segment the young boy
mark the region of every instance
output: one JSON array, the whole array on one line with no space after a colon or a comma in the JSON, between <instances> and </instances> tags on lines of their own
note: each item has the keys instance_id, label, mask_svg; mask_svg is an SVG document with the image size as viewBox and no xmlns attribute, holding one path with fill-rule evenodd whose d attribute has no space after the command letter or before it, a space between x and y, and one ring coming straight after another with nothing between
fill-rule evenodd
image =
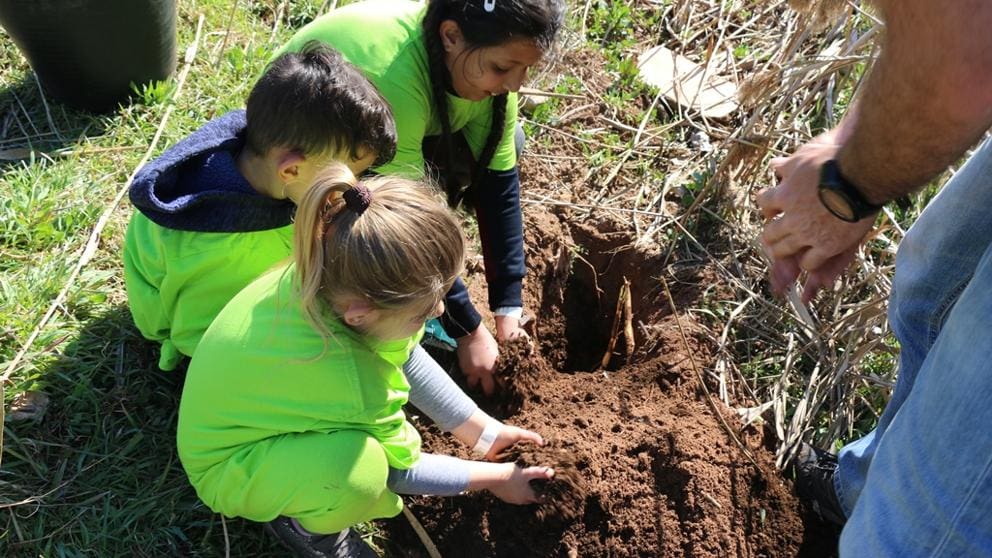
<instances>
[{"instance_id":1,"label":"young boy","mask_svg":"<svg viewBox=\"0 0 992 558\"><path fill-rule=\"evenodd\" d=\"M390 108L372 84L335 50L313 43L298 53L285 54L272 61L249 95L246 110L235 110L211 121L140 170L130 188L130 199L137 209L127 229L124 252L125 279L129 305L136 324L145 338L161 342L160 369L173 370L184 356L191 356L207 327L231 298L270 267L291 255L295 206L322 167L335 160L346 164L357 176L373 165L386 164L396 152L396 131Z\"/></svg>"}]
</instances>

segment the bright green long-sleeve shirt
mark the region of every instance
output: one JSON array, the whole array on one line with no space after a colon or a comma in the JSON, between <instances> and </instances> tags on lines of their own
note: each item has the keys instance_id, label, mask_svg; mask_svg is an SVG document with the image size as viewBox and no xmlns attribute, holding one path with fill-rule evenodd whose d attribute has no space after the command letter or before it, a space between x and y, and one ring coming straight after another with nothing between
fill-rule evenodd
<instances>
[{"instance_id":1,"label":"bright green long-sleeve shirt","mask_svg":"<svg viewBox=\"0 0 992 558\"><path fill-rule=\"evenodd\" d=\"M244 289L221 311L203 337L189 367L180 406L177 438L180 458L194 486L206 502L214 491L239 490L237 486L226 486L224 479L237 479L239 475L218 477L208 472L215 467L242 469L247 473L266 464L264 446L275 437L290 433L356 430L371 434L382 446L390 466L399 469L411 468L419 457L421 437L406 419L402 408L408 399L410 387L401 369L423 333L397 341L379 342L360 335L329 316L327 324L334 336L325 342L304 316L295 285L295 265L270 271ZM208 478L209 486L200 482Z\"/></svg>"},{"instance_id":2,"label":"bright green long-sleeve shirt","mask_svg":"<svg viewBox=\"0 0 992 558\"><path fill-rule=\"evenodd\" d=\"M298 31L278 53L301 50L306 43L314 40L330 45L364 73L390 104L396 123L398 142L396 155L392 162L377 169L380 174L395 174L415 178L424 176L423 139L427 136L436 136L442 133L439 117L435 113L428 61L421 24L426 8L424 4L407 0L370 0L338 8L315 20ZM476 158L481 153L490 129L492 117L492 98L472 102L448 93L448 110L452 132L462 131ZM511 170L516 164L514 135L517 119L517 94L512 92L508 94L503 136L488 168L497 171Z\"/></svg>"}]
</instances>

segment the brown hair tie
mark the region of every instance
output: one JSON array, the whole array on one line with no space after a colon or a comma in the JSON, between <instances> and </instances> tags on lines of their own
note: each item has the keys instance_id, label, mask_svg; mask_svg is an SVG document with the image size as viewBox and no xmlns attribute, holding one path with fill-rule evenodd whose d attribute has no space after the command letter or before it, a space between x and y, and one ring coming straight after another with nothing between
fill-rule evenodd
<instances>
[{"instance_id":1,"label":"brown hair tie","mask_svg":"<svg viewBox=\"0 0 992 558\"><path fill-rule=\"evenodd\" d=\"M371 190L363 184L360 183L353 186L342 194L347 208L353 212L359 215L363 214L370 204L372 196Z\"/></svg>"}]
</instances>

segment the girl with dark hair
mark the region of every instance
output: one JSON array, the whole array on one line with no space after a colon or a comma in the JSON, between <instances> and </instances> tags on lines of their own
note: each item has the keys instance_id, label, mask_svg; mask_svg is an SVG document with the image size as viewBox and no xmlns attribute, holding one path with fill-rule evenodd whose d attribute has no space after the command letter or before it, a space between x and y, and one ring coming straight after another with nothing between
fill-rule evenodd
<instances>
[{"instance_id":1,"label":"girl with dark hair","mask_svg":"<svg viewBox=\"0 0 992 558\"><path fill-rule=\"evenodd\" d=\"M525 272L518 168L517 93L529 70L550 49L564 18L563 0L429 0L426 5L406 0L369 0L337 9L302 28L282 50L295 51L314 39L332 45L367 76L391 105L397 125L397 153L391 163L376 168L376 173L423 177L429 159L437 160L449 204L455 206L467 197L475 207L483 250L490 306L495 315L497 336L501 341L522 335L522 282ZM459 279L447 294L444 327L457 341L459 363L471 386L480 385L486 393L492 393L497 344L470 301L465 285ZM438 152L424 154L425 138L437 137ZM459 154L459 145L464 145L469 165ZM468 166L467 176L457 171Z\"/></svg>"}]
</instances>

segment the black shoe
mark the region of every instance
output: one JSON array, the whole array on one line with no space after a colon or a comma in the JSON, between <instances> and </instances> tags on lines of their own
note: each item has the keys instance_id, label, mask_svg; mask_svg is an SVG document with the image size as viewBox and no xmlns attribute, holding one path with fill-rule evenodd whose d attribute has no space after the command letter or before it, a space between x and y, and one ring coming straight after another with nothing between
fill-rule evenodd
<instances>
[{"instance_id":1,"label":"black shoe","mask_svg":"<svg viewBox=\"0 0 992 558\"><path fill-rule=\"evenodd\" d=\"M300 558L379 558L379 556L354 530L346 529L338 533L326 535L307 535L300 532L290 518L281 516L265 524L266 530L282 542L285 547L291 550Z\"/></svg>"},{"instance_id":2,"label":"black shoe","mask_svg":"<svg viewBox=\"0 0 992 558\"><path fill-rule=\"evenodd\" d=\"M801 500L808 504L823 521L842 527L847 519L837 497L833 482L838 463L835 455L814 447L802 441L798 452L790 465L797 492Z\"/></svg>"}]
</instances>

